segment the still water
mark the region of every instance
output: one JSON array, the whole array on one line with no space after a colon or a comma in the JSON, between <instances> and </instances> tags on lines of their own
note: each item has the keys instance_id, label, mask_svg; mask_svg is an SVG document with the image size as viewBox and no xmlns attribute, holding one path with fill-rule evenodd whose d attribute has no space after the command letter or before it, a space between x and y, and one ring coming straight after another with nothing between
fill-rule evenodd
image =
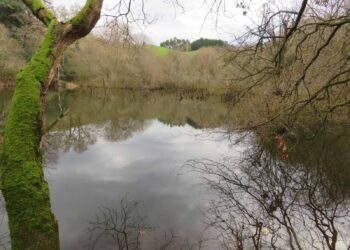
<instances>
[{"instance_id":1,"label":"still water","mask_svg":"<svg viewBox=\"0 0 350 250\"><path fill-rule=\"evenodd\" d=\"M52 209L59 224L61 249L127 249L123 233L127 232L129 249L238 249L242 241L249 250L258 242L258 249L270 249L275 246L284 246L286 250L296 246L300 249L311 249L323 246L334 246L338 249L345 249L350 242L350 230L348 200L350 175L349 128L334 128L329 133L319 136L301 131L285 140L288 145L288 160L281 160L274 140L266 141L251 133L239 134L222 133L229 126L233 116L231 107L218 98L181 93L174 94L124 91L88 90L84 91L64 91L58 95L50 92L47 99L47 126L51 128L45 139L45 176L50 188ZM12 92L4 91L0 95L0 130L2 129ZM4 250L6 243L6 216L4 216L2 227ZM320 230L316 226L320 221L323 225ZM290 246L285 245L288 239Z\"/></svg>"}]
</instances>

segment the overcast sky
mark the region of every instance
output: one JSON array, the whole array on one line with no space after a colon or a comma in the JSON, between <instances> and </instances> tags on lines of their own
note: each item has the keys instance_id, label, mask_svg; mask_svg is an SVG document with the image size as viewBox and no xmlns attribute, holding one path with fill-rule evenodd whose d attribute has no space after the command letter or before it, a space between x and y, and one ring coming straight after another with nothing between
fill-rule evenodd
<instances>
[{"instance_id":1,"label":"overcast sky","mask_svg":"<svg viewBox=\"0 0 350 250\"><path fill-rule=\"evenodd\" d=\"M217 39L222 39L229 42L233 40L235 35L239 35L244 31L244 27L255 19L257 15L256 11L260 7L254 3L255 10L250 9L247 15L243 15L243 10L235 6L232 1L226 1L232 3L232 5L227 5L226 9L230 10L229 17L222 15L216 25L217 18L212 15L207 15L209 8L203 5L202 0L186 1L184 0L180 3L184 6L184 11L180 8L176 8L171 4L171 0L145 0L145 11L151 20L155 20L150 24L144 26L140 24L138 28L134 27L134 33L144 33L152 44L157 44L169 38L176 37L192 41L202 37ZM54 0L54 7L62 5L67 7L77 5L82 6L86 0ZM113 4L114 0L104 0L104 14Z\"/></svg>"}]
</instances>

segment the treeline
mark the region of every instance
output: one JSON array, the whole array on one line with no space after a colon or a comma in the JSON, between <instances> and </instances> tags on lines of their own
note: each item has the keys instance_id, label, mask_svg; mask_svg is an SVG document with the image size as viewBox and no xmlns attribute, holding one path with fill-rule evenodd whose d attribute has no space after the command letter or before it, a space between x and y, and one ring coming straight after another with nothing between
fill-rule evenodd
<instances>
[{"instance_id":1,"label":"treeline","mask_svg":"<svg viewBox=\"0 0 350 250\"><path fill-rule=\"evenodd\" d=\"M71 82L83 86L122 88L173 89L179 88L206 89L212 92L220 91L225 93L225 100L234 103L240 101L237 107L242 111L236 114L238 120L245 121L242 127L253 126L252 124L264 124L269 121L277 121L284 124L294 120L304 120L313 119L323 121L327 120L342 122L350 120L349 97L349 64L350 44L348 40L349 24L344 24L332 32L332 27L323 26L313 30L313 20L304 18L300 24L302 28L291 37L282 51L281 47L284 43L278 34L272 34L270 39L261 39L259 44L248 44L237 47L225 46L225 42L219 40L199 39L191 44L197 50L193 52L183 52L184 46L189 49L189 41L174 38L164 42L163 46L174 49L162 57L147 48L142 40L134 39L125 39L125 34L119 30L107 29L97 34L88 36L70 47L64 57L59 75L63 82ZM8 2L0 1L0 80L13 82L16 73L34 51L44 28L25 12L18 12L21 7L3 8ZM7 19L6 14L19 19ZM18 14L13 16L13 10Z\"/></svg>"},{"instance_id":2,"label":"treeline","mask_svg":"<svg viewBox=\"0 0 350 250\"><path fill-rule=\"evenodd\" d=\"M59 76L61 83L70 82L83 86L90 86L120 88L213 88L222 89L225 85L224 62L221 58L224 49L216 48L202 48L193 53L181 53L179 48L187 45L189 51L191 46L188 41L173 40L169 42L179 50L172 50L165 56L161 56L145 46L144 40L132 34L125 35L123 27L117 26L101 30L79 41L68 50L63 59ZM15 75L19 70L29 59L37 47L43 34L44 28L27 10L21 1L10 1L0 0L0 81L10 84L14 83Z\"/></svg>"},{"instance_id":3,"label":"treeline","mask_svg":"<svg viewBox=\"0 0 350 250\"><path fill-rule=\"evenodd\" d=\"M195 40L195 41L191 43L191 50L194 51L204 47L221 47L227 45L226 41L215 39L199 38L201 39Z\"/></svg>"},{"instance_id":4,"label":"treeline","mask_svg":"<svg viewBox=\"0 0 350 250\"><path fill-rule=\"evenodd\" d=\"M83 39L69 49L66 54L63 64L63 68L61 74L61 78L67 82L73 81L85 86L101 86L115 88L137 88L160 89L191 88L197 88L224 89L227 83L225 79L229 74L224 68L224 61L222 58L224 51L218 48L203 48L191 54L178 51L171 51L166 55L161 56L142 44L125 43L117 38L107 40L92 35Z\"/></svg>"},{"instance_id":5,"label":"treeline","mask_svg":"<svg viewBox=\"0 0 350 250\"><path fill-rule=\"evenodd\" d=\"M103 36L90 35L69 48L62 61L62 65L59 75L62 82L71 82L83 86L124 88L223 88L225 84L224 62L221 57L224 53L223 49L217 48L203 48L191 54L171 50L166 56L160 56L142 43L134 43L131 38L127 43L116 31L113 35ZM13 85L16 74L29 58L38 45L43 29L40 24L36 23L37 27L33 32L26 32L28 25L12 30L0 23L0 81Z\"/></svg>"},{"instance_id":6,"label":"treeline","mask_svg":"<svg viewBox=\"0 0 350 250\"><path fill-rule=\"evenodd\" d=\"M195 51L201 48L206 47L221 47L227 45L229 45L224 41L219 39L215 39L201 38L192 42L192 44L189 40L185 39L180 39L175 37L170 39L169 39L159 44L162 48L163 47L170 49L184 51Z\"/></svg>"},{"instance_id":7,"label":"treeline","mask_svg":"<svg viewBox=\"0 0 350 250\"><path fill-rule=\"evenodd\" d=\"M225 85L224 62L221 58L224 49L214 48L203 48L193 53L187 54L173 49L165 56L161 56L144 45L144 40L132 34L125 35L123 28L115 26L101 30L81 40L69 48L62 61L62 66L59 73L61 84L72 82L81 86L89 86L119 88L171 88L203 88L222 89ZM9 1L0 0L0 81L7 84L14 84L15 75L19 70L29 59L38 46L44 30L43 25L34 18L20 1ZM181 47L187 41L175 41L176 46Z\"/></svg>"}]
</instances>

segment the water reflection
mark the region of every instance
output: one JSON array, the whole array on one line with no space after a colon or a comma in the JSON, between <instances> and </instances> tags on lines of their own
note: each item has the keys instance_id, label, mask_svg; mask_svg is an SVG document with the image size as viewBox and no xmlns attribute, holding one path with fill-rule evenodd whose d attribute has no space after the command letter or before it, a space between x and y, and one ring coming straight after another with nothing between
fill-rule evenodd
<instances>
[{"instance_id":1,"label":"water reflection","mask_svg":"<svg viewBox=\"0 0 350 250\"><path fill-rule=\"evenodd\" d=\"M207 97L203 100L180 94L97 91L62 91L60 98L55 94L48 95L47 108L47 125L55 124L47 134L45 142L45 164L50 167L44 171L50 187L53 210L59 223L61 249L81 249L85 248L104 249L126 248L127 243L119 237L125 230L119 230L126 223L118 224L124 217L119 213L129 207L138 208L131 213L131 218L142 221L139 226L130 226L129 234L135 244L130 244L130 249L345 249L350 243L349 198L350 166L350 128L330 128L324 133L312 134L297 130L284 136L283 143L287 145L288 158L282 160L280 150L276 143L274 135L268 140L250 132L245 139L234 145L228 138L237 138L236 134L228 136L224 134L212 133L216 128L229 126L232 114L229 107L214 97ZM0 92L0 131L6 115L11 92ZM115 234L102 225L111 220L120 233ZM179 171L185 162L191 171L179 175ZM128 199L120 202L128 194Z\"/></svg>"},{"instance_id":2,"label":"water reflection","mask_svg":"<svg viewBox=\"0 0 350 250\"><path fill-rule=\"evenodd\" d=\"M350 181L349 168L350 156L347 147L349 140L349 129L341 131L329 131L325 134L319 134L311 140L307 138L302 133L297 135L298 142L288 141L293 146L289 152L289 160L281 159L275 142L261 142L257 144L251 144L244 153L244 157L239 159L227 158L221 161L207 160L193 160L188 162L187 166L195 172L200 174L205 184L212 190L216 192L217 196L211 200L207 215L207 223L219 231L223 246L228 249L350 249L350 222L349 185Z\"/></svg>"},{"instance_id":3,"label":"water reflection","mask_svg":"<svg viewBox=\"0 0 350 250\"><path fill-rule=\"evenodd\" d=\"M6 213L6 211L4 201L2 195L0 195L0 249L10 249L10 239L8 230L7 226L8 220ZM5 126L5 119L8 112L10 101L12 97L12 91L6 90L0 90L0 146L1 148L2 138L2 132Z\"/></svg>"},{"instance_id":4,"label":"water reflection","mask_svg":"<svg viewBox=\"0 0 350 250\"><path fill-rule=\"evenodd\" d=\"M2 196L0 196L0 249L4 249L5 250L10 249L11 244L10 243L10 236L7 227L8 220L5 207L4 200Z\"/></svg>"},{"instance_id":5,"label":"water reflection","mask_svg":"<svg viewBox=\"0 0 350 250\"><path fill-rule=\"evenodd\" d=\"M175 234L173 230L163 232L159 232L156 228L149 225L147 221L147 217L141 214L143 210L140 210L141 204L137 201L130 201L127 195L121 199L119 206L115 208L101 207L99 208L94 221L90 222L88 230L90 237L90 242L86 247L90 249L112 249L127 250L150 249L168 250L175 249L189 250L200 249L217 249L217 245L212 244L210 248L207 248L213 239L205 237L207 229L195 239L184 238Z\"/></svg>"},{"instance_id":6,"label":"water reflection","mask_svg":"<svg viewBox=\"0 0 350 250\"><path fill-rule=\"evenodd\" d=\"M53 209L60 226L61 249L81 248L88 241L87 236L84 232L87 222L93 219L98 207L102 206L112 209L119 208L119 200L128 192L130 199L142 202L145 214L148 214L148 223L158 229L158 233L153 237L162 238L164 233L172 230L177 237L186 238L190 240L196 239L206 226L202 220L202 215L199 209L206 206L206 199L210 195L199 188L194 175L178 175L177 170L182 164L193 157L202 157L206 156L214 158L229 152L229 148L226 141L219 135L208 140L198 139L194 134L199 132L188 125L181 127L171 127L156 120L149 120L147 130L135 132L128 140L111 142L104 137L104 126L97 126L85 125L89 131L95 131L96 141L83 152L77 151L72 147L65 152L60 152L55 169L47 169L46 174L50 187ZM96 249L106 249L102 247Z\"/></svg>"},{"instance_id":7,"label":"water reflection","mask_svg":"<svg viewBox=\"0 0 350 250\"><path fill-rule=\"evenodd\" d=\"M140 207L138 201L129 201L127 195L121 199L119 207L117 208L100 207L94 221L90 222L88 230L90 234L90 242L89 248L96 249L98 244L102 242L102 246L99 246L100 249L105 249L109 246L112 248L116 248L121 250L126 249L133 250L141 248L141 238L149 231L153 228L146 223L146 217L141 215L139 209Z\"/></svg>"},{"instance_id":8,"label":"water reflection","mask_svg":"<svg viewBox=\"0 0 350 250\"><path fill-rule=\"evenodd\" d=\"M217 98L207 98L205 101L194 98L184 98L183 93L177 94L145 92L121 91L90 90L88 91L65 91L60 94L60 97L51 93L48 97L47 103L46 116L48 127L55 123L54 129L46 135L45 158L46 165L51 166L55 164L58 158L58 152L66 152L72 149L77 152L82 152L87 150L88 146L94 144L98 137L103 137L106 141L113 142L126 140L131 137L136 133L141 132L148 128L152 124L151 119L156 119L162 123L171 126L183 126L188 125L195 129L204 128L214 128L225 125L230 118L228 115L229 108ZM64 118L60 117L63 112L69 110Z\"/></svg>"}]
</instances>

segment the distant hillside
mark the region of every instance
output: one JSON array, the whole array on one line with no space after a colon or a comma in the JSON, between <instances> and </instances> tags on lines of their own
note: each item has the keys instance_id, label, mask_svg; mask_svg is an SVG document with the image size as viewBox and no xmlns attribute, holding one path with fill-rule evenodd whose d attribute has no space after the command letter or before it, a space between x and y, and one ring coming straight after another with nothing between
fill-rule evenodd
<instances>
[{"instance_id":1,"label":"distant hillside","mask_svg":"<svg viewBox=\"0 0 350 250\"><path fill-rule=\"evenodd\" d=\"M161 56L165 56L169 54L171 50L167 48L162 47L153 45L145 45L146 48L156 55Z\"/></svg>"},{"instance_id":2,"label":"distant hillside","mask_svg":"<svg viewBox=\"0 0 350 250\"><path fill-rule=\"evenodd\" d=\"M195 51L199 49L205 47L221 47L227 45L226 41L215 39L199 38L201 39L195 40L195 41L191 43L191 50L194 51Z\"/></svg>"},{"instance_id":3,"label":"distant hillside","mask_svg":"<svg viewBox=\"0 0 350 250\"><path fill-rule=\"evenodd\" d=\"M175 51L174 50L167 48L159 46L153 45L145 45L145 48L152 52L154 55L161 56L165 56L169 55L171 51ZM190 56L194 55L197 51L176 51L183 54L190 55Z\"/></svg>"}]
</instances>

